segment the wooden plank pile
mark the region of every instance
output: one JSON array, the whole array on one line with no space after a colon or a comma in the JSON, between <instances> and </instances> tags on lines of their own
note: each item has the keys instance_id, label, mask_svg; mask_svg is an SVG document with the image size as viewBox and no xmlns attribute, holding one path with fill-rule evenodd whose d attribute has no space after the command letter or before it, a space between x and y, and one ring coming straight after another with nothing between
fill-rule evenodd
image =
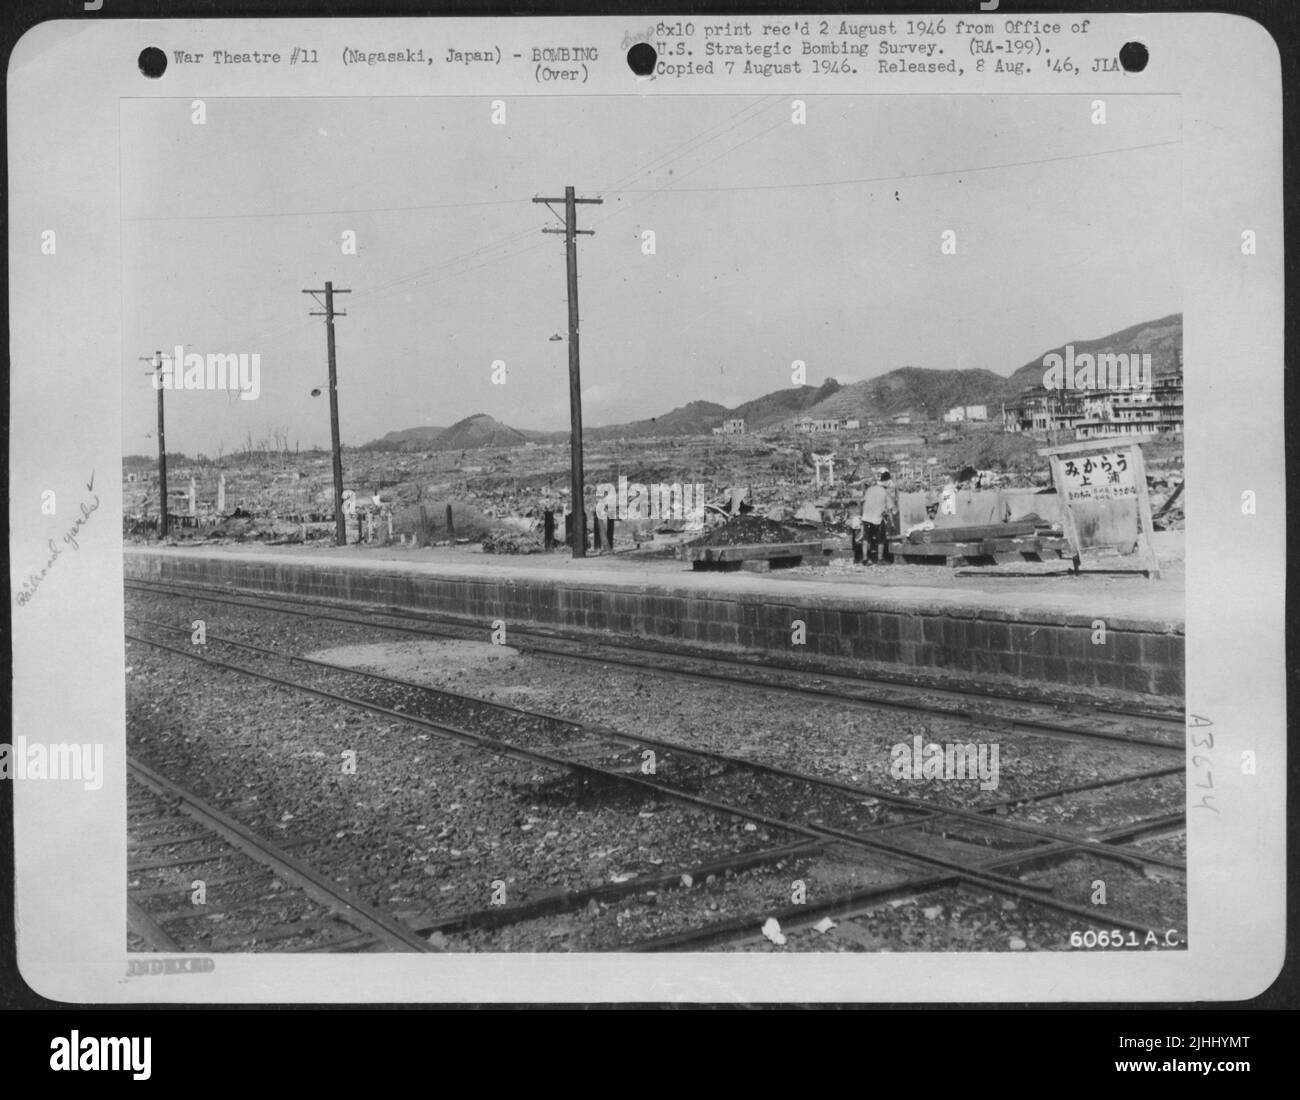
<instances>
[{"instance_id":1,"label":"wooden plank pile","mask_svg":"<svg viewBox=\"0 0 1300 1100\"><path fill-rule=\"evenodd\" d=\"M691 562L693 570L700 571L708 570L729 571L739 570L760 571L797 566L801 564L820 565L825 563L820 540L815 542L761 544L757 543L729 546L685 546L680 548L679 553L682 559Z\"/></svg>"},{"instance_id":2,"label":"wooden plank pile","mask_svg":"<svg viewBox=\"0 0 1300 1100\"><path fill-rule=\"evenodd\" d=\"M1054 560L1073 557L1068 542L1062 535L1059 528L1030 520L1019 522L960 527L940 528L914 532L908 536L890 540L890 549L896 559L908 564L946 565L950 567L1005 564Z\"/></svg>"}]
</instances>

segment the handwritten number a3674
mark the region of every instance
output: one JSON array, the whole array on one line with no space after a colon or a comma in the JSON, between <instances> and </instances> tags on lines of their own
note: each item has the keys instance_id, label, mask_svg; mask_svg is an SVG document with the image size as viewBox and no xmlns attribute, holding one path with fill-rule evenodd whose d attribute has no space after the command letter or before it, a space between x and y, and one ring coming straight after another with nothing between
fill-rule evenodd
<instances>
[{"instance_id":1,"label":"handwritten number a3674","mask_svg":"<svg viewBox=\"0 0 1300 1100\"><path fill-rule=\"evenodd\" d=\"M1214 746L1214 737L1208 728L1214 723L1198 716L1190 716L1189 721L1190 728L1189 735L1192 747L1198 749L1212 750ZM1204 768L1205 782L1195 784L1199 789L1208 790L1214 788L1212 765L1212 761L1209 757L1194 753L1191 764L1195 768ZM1217 806L1210 804L1216 800L1214 795L1204 794L1198 803L1194 804L1193 808L1205 808L1217 814L1221 812Z\"/></svg>"}]
</instances>

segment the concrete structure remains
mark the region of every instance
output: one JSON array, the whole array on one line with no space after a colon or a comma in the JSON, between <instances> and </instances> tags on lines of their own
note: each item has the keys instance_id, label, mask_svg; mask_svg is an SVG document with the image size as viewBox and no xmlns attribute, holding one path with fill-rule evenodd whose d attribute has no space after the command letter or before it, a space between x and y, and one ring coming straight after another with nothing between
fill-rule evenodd
<instances>
[{"instance_id":1,"label":"concrete structure remains","mask_svg":"<svg viewBox=\"0 0 1300 1100\"><path fill-rule=\"evenodd\" d=\"M1003 407L1003 429L1009 432L1044 432L1066 430L1074 431L1076 439L1083 440L1119 435L1159 436L1181 434L1184 427L1182 357L1178 353L1176 370L1154 378L1149 386L1070 388L1048 389L1040 385L1030 388Z\"/></svg>"},{"instance_id":2,"label":"concrete structure remains","mask_svg":"<svg viewBox=\"0 0 1300 1100\"><path fill-rule=\"evenodd\" d=\"M148 546L124 551L124 572L127 579L186 583L431 611L481 623L496 619L554 627L601 640L611 633L685 646L769 654L784 664L794 660L813 668L891 666L925 674L956 676L964 683L1005 678L1090 691L1100 688L1177 698L1184 692L1184 629L1181 612L1160 610L1181 605L1182 589L1150 590L1141 600L1130 590L1113 597L1094 592L1081 607L1078 595L1037 596L1029 591L1010 601L1005 586L996 594L914 586L897 589L837 588L820 582L730 575L720 584L714 574L668 573L593 567L576 574L571 566L526 568L505 563L354 561L319 555L230 552L206 554ZM796 618L806 622L806 645L792 658L789 623ZM1094 618L1105 617L1109 641L1105 646L1093 645Z\"/></svg>"},{"instance_id":3,"label":"concrete structure remains","mask_svg":"<svg viewBox=\"0 0 1300 1100\"><path fill-rule=\"evenodd\" d=\"M804 433L817 433L839 431L845 429L845 422L843 418L815 418L804 416L795 421L795 430Z\"/></svg>"},{"instance_id":4,"label":"concrete structure remains","mask_svg":"<svg viewBox=\"0 0 1300 1100\"><path fill-rule=\"evenodd\" d=\"M834 487L834 469L835 457L834 453L824 454L812 453L815 470L815 483L818 488L822 485L822 467L826 466L828 477L828 485Z\"/></svg>"}]
</instances>

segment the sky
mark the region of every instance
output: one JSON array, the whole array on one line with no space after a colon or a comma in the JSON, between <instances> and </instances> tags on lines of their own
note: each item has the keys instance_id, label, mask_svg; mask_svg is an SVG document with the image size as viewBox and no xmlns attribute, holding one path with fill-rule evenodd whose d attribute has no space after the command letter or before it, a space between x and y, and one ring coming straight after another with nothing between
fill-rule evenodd
<instances>
[{"instance_id":1,"label":"sky","mask_svg":"<svg viewBox=\"0 0 1300 1100\"><path fill-rule=\"evenodd\" d=\"M1065 340L1088 339L1181 310L1181 120L1176 96L1108 96L1106 124L1094 125L1088 96L807 95L807 123L793 125L789 95L512 98L504 125L494 125L488 98L208 99L206 122L193 124L189 100L123 100L121 114L124 334L122 352L124 453L152 453L157 401L144 361L154 350L260 355L260 396L249 402L221 392L177 391L166 394L168 450L215 455L280 432L303 447L329 444L327 381L325 326L305 288L341 287L336 325L341 432L344 445L359 445L387 432L487 413L519 429L568 428L567 342L567 311L563 236L541 232L563 223L533 196L561 196L567 184L604 204L578 206L578 256L584 422L591 426L643 419L698 398L731 406L791 383L791 362L805 362L808 382L864 380L902 366L987 369L1005 375ZM944 231L955 233L956 254L940 252ZM356 255L343 253L345 232L355 233ZM504 384L493 384L494 362L505 362ZM654 231L654 254L643 251L644 231Z\"/></svg>"}]
</instances>

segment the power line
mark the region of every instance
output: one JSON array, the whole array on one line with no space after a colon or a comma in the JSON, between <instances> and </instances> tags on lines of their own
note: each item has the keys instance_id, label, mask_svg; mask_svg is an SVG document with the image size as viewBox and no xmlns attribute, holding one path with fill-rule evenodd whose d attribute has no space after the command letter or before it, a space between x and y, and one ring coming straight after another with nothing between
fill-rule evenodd
<instances>
[{"instance_id":1,"label":"power line","mask_svg":"<svg viewBox=\"0 0 1300 1100\"><path fill-rule=\"evenodd\" d=\"M648 189L626 188L622 193L658 193L665 190L686 193L787 190L908 180L947 175L965 174L1069 161L1183 144L1179 139L1145 144L1021 161L961 168L936 170L906 174L791 183L682 188L669 185L663 188Z\"/></svg>"},{"instance_id":2,"label":"power line","mask_svg":"<svg viewBox=\"0 0 1300 1100\"><path fill-rule=\"evenodd\" d=\"M669 192L678 193L689 192L697 189L681 188L677 185L679 181L693 175L740 148L755 141L776 129L789 124L784 119L780 119L776 123L725 149L712 158L682 174L677 180L665 184L658 188L644 189L628 188L616 193L631 194L639 193L651 195Z\"/></svg>"},{"instance_id":3,"label":"power line","mask_svg":"<svg viewBox=\"0 0 1300 1100\"><path fill-rule=\"evenodd\" d=\"M359 301L367 304L390 296L392 291L400 288L402 284L422 279L443 269L456 266L459 262L472 259L495 248L533 235L534 230L531 226L528 230L518 231L487 245L477 246L460 255L449 258L431 266L417 270L370 289L359 291L353 300L354 304ZM289 322L270 326L257 334L252 339L259 342L273 340L295 329L303 322L304 318L298 318ZM448 278L461 275L487 265L483 264L460 272L453 272ZM491 263L510 258L510 253L487 262Z\"/></svg>"},{"instance_id":4,"label":"power line","mask_svg":"<svg viewBox=\"0 0 1300 1100\"><path fill-rule=\"evenodd\" d=\"M123 222L145 223L183 221L236 220L263 218L331 216L345 216L357 214L378 214L412 212L441 209L455 209L507 205L519 205L530 201L524 198L497 199L447 203L297 211L275 211L255 213L238 213L142 216L124 217ZM638 175L654 170L656 161L669 157L678 149L682 149L705 138L709 133L755 107L752 103L723 121L715 124L666 153L654 158L639 170L623 178L633 179Z\"/></svg>"},{"instance_id":5,"label":"power line","mask_svg":"<svg viewBox=\"0 0 1300 1100\"><path fill-rule=\"evenodd\" d=\"M546 204L563 201L565 205L565 224L563 229L542 228L543 233L564 233L566 245L566 271L568 306L569 377L571 420L571 529L573 558L585 557L586 542L580 371L579 366L579 321L576 235L593 235L593 230L577 229L576 204L602 204L601 198L577 198L574 186L566 186L563 199L535 197L532 202Z\"/></svg>"},{"instance_id":6,"label":"power line","mask_svg":"<svg viewBox=\"0 0 1300 1100\"><path fill-rule=\"evenodd\" d=\"M675 181L656 188L628 188L614 193L651 195L667 192L706 193L733 191L761 191L843 185L913 179L1030 166L1177 145L1176 140L1134 146L960 169L947 169L901 175L826 181L809 181L805 183L696 188L678 187ZM393 280L362 295L365 301L378 301L390 296L390 291L408 283L420 285L420 281L441 271L489 253L495 248L511 244L529 235L532 230L507 235L495 243L475 248L461 255ZM512 249L501 255L422 284L422 288L439 284L453 278L459 278L505 260L517 258L537 248L538 244L529 244L522 248ZM689 170L680 179L692 175L786 123L782 120L728 147L709 160ZM627 211L632 204L627 204L590 223L598 226Z\"/></svg>"},{"instance_id":7,"label":"power line","mask_svg":"<svg viewBox=\"0 0 1300 1100\"><path fill-rule=\"evenodd\" d=\"M337 545L346 547L346 530L342 499L342 472L337 387L334 317L347 315L335 312L333 300L334 293L347 294L350 290L334 288L332 282L327 281L323 290L304 289L302 293L307 294L324 307L322 312L312 312L310 316L324 316L326 320L327 342L329 403L331 426L333 481ZM320 293L326 295L323 303L317 297Z\"/></svg>"},{"instance_id":8,"label":"power line","mask_svg":"<svg viewBox=\"0 0 1300 1100\"><path fill-rule=\"evenodd\" d=\"M164 404L164 389L162 373L164 361L163 353L159 350L151 357L140 357L141 361L149 362L154 365L154 385L157 390L157 416L158 468L160 503L160 523L159 534L160 540L166 540L169 526ZM176 371L182 364L173 364L173 384L176 383Z\"/></svg>"},{"instance_id":9,"label":"power line","mask_svg":"<svg viewBox=\"0 0 1300 1100\"><path fill-rule=\"evenodd\" d=\"M124 222L146 223L155 222L255 219L260 218L303 217L411 212L435 209L455 209L475 207L524 204L528 199L485 200L469 202L324 210L296 211L281 211L257 213L236 213L197 215L144 216L122 218Z\"/></svg>"},{"instance_id":10,"label":"power line","mask_svg":"<svg viewBox=\"0 0 1300 1100\"><path fill-rule=\"evenodd\" d=\"M498 248L532 236L535 229L530 226L527 230L517 231L488 244L479 245L465 252L393 279L361 294L362 299L373 298L381 292L411 282L486 254Z\"/></svg>"},{"instance_id":11,"label":"power line","mask_svg":"<svg viewBox=\"0 0 1300 1100\"><path fill-rule=\"evenodd\" d=\"M751 114L755 117L776 102L784 102L784 97L764 96L756 102L750 102L724 119L711 125L679 144L659 154L631 173L603 187L597 189L599 193L621 190L625 182L629 184L641 176L659 170L695 150L689 147L713 140L714 132L734 124L742 115Z\"/></svg>"}]
</instances>

